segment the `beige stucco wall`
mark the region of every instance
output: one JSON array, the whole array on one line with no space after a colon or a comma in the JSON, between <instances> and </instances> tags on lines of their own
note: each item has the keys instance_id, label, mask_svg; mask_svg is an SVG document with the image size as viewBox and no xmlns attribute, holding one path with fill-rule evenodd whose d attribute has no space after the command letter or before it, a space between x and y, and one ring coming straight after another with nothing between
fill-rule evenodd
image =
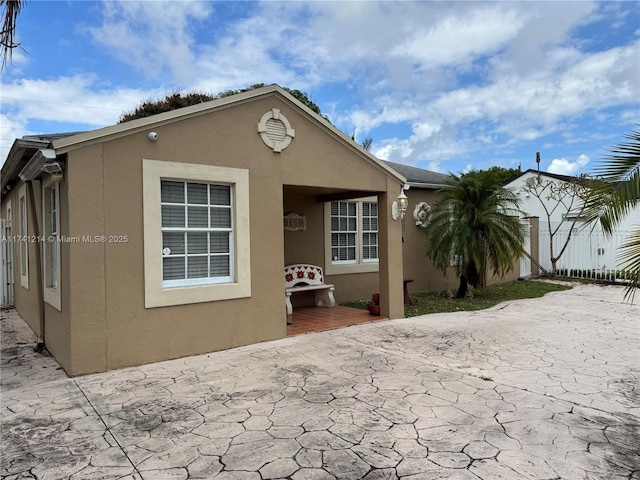
<instances>
[{"instance_id":1,"label":"beige stucco wall","mask_svg":"<svg viewBox=\"0 0 640 480\"><path fill-rule=\"evenodd\" d=\"M424 201L433 207L439 197L437 190L412 187L406 192L409 203L405 220L404 243L402 247L403 253L404 277L415 281L408 284L409 294L422 292L446 290L457 288L458 284L458 279L453 268L448 270L446 275L434 267L432 262L426 255L425 237L420 228L416 226L413 216L414 209L417 204Z\"/></svg>"},{"instance_id":2,"label":"beige stucco wall","mask_svg":"<svg viewBox=\"0 0 640 480\"><path fill-rule=\"evenodd\" d=\"M335 138L279 97L256 100L227 109L152 128L159 135L156 143L146 139L149 130L68 152L69 235L81 237L85 235L128 236L127 243L81 243L69 245L69 277L72 360L65 367L70 374L88 373L218 350L283 337L287 331L282 270L285 263L285 239L282 222L284 185L346 189L359 188L384 192L398 189L397 181L389 182L388 175L368 162L363 155ZM217 165L249 170L251 287L251 297L157 308L145 308L142 176L142 159ZM276 154L262 142L256 127L262 115L273 107L281 109L297 133L289 148ZM305 247L307 252L287 241L287 255L292 258L308 258L322 264L322 237L319 233L319 243L312 239ZM311 205L308 235L323 230L315 221L317 213ZM396 297L388 308L399 316L400 295L392 288ZM385 241L393 241L400 231L392 228Z\"/></svg>"},{"instance_id":3,"label":"beige stucco wall","mask_svg":"<svg viewBox=\"0 0 640 480\"><path fill-rule=\"evenodd\" d=\"M71 360L68 290L68 264L62 261L60 267L61 311L46 302L40 302L42 277L39 273L40 264L38 260L41 255L42 241L45 237L43 233L42 212L42 181L35 180L25 187L28 209L27 227L30 240L28 243L29 257L28 269L29 273L28 289L21 284L20 249L19 242L15 242L13 247L14 283L14 306L21 316L38 337L62 365L69 365ZM3 199L3 215L5 215L9 198L12 206L12 227L14 236L18 236L20 231L19 204L20 191L24 183L17 182L7 197ZM66 202L66 178L60 182L60 235L65 236L68 229L68 216L64 206ZM68 254L68 245L61 244L60 258L64 259ZM33 198L29 192L33 187ZM42 317L44 317L44 328L42 328Z\"/></svg>"},{"instance_id":4,"label":"beige stucco wall","mask_svg":"<svg viewBox=\"0 0 640 480\"><path fill-rule=\"evenodd\" d=\"M37 288L37 267L34 256L38 253L38 245L33 242L28 242L29 258L28 269L29 275L27 288L21 284L20 245L17 240L13 247L14 265L14 301L16 309L35 333L39 336L41 335ZM20 190L25 183L17 182L9 194L12 205L12 226L14 235L20 236ZM29 190L29 185L26 185L27 213L27 223L28 235L35 235L34 222L35 222ZM37 186L34 191L35 202L38 206L41 196ZM3 207L6 208L6 200ZM40 182L35 182L38 186Z\"/></svg>"}]
</instances>

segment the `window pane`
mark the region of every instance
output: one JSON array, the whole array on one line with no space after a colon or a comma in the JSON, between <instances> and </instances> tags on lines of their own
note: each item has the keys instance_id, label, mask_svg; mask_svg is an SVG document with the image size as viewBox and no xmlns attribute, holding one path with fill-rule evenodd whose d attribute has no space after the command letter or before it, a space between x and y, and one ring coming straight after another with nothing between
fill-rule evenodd
<instances>
[{"instance_id":1,"label":"window pane","mask_svg":"<svg viewBox=\"0 0 640 480\"><path fill-rule=\"evenodd\" d=\"M185 227L185 214L184 207L182 206L162 205L162 227Z\"/></svg>"},{"instance_id":2,"label":"window pane","mask_svg":"<svg viewBox=\"0 0 640 480\"><path fill-rule=\"evenodd\" d=\"M188 266L187 272L188 274L187 278L204 278L208 277L208 256L200 256L194 257L190 256L187 258Z\"/></svg>"},{"instance_id":3,"label":"window pane","mask_svg":"<svg viewBox=\"0 0 640 480\"><path fill-rule=\"evenodd\" d=\"M210 232L210 253L229 253L229 233L225 232Z\"/></svg>"},{"instance_id":4,"label":"window pane","mask_svg":"<svg viewBox=\"0 0 640 480\"><path fill-rule=\"evenodd\" d=\"M214 277L220 277L229 276L230 274L229 255L223 255L221 256L214 256L210 258L211 276Z\"/></svg>"},{"instance_id":5,"label":"window pane","mask_svg":"<svg viewBox=\"0 0 640 480\"><path fill-rule=\"evenodd\" d=\"M170 255L177 255L185 253L184 236L185 234L181 232L163 232L163 248L170 248Z\"/></svg>"},{"instance_id":6,"label":"window pane","mask_svg":"<svg viewBox=\"0 0 640 480\"><path fill-rule=\"evenodd\" d=\"M208 184L187 183L187 203L192 204L208 204L208 198L207 194Z\"/></svg>"},{"instance_id":7,"label":"window pane","mask_svg":"<svg viewBox=\"0 0 640 480\"><path fill-rule=\"evenodd\" d=\"M166 203L184 203L185 200L184 195L184 182L166 181L161 181L161 202Z\"/></svg>"},{"instance_id":8,"label":"window pane","mask_svg":"<svg viewBox=\"0 0 640 480\"><path fill-rule=\"evenodd\" d=\"M210 199L211 205L231 205L230 196L230 186L218 185L210 185L211 201Z\"/></svg>"},{"instance_id":9,"label":"window pane","mask_svg":"<svg viewBox=\"0 0 640 480\"><path fill-rule=\"evenodd\" d=\"M185 278L185 261L184 257L163 257L163 280L177 280Z\"/></svg>"},{"instance_id":10,"label":"window pane","mask_svg":"<svg viewBox=\"0 0 640 480\"><path fill-rule=\"evenodd\" d=\"M212 207L210 212L211 224L211 228L231 228L231 210L228 208L218 208Z\"/></svg>"},{"instance_id":11,"label":"window pane","mask_svg":"<svg viewBox=\"0 0 640 480\"><path fill-rule=\"evenodd\" d=\"M338 215L339 213L339 203L337 202L332 202L331 205L331 215L334 216Z\"/></svg>"},{"instance_id":12,"label":"window pane","mask_svg":"<svg viewBox=\"0 0 640 480\"><path fill-rule=\"evenodd\" d=\"M194 207L188 206L188 227L195 228L208 228L208 220L207 216L208 208L206 207Z\"/></svg>"},{"instance_id":13,"label":"window pane","mask_svg":"<svg viewBox=\"0 0 640 480\"><path fill-rule=\"evenodd\" d=\"M371 218L370 230L373 231L377 231L378 229L378 221L377 217L373 217L375 218Z\"/></svg>"},{"instance_id":14,"label":"window pane","mask_svg":"<svg viewBox=\"0 0 640 480\"><path fill-rule=\"evenodd\" d=\"M371 211L370 215L373 216L377 217L378 215L378 207L377 203L369 203L370 207L371 207Z\"/></svg>"},{"instance_id":15,"label":"window pane","mask_svg":"<svg viewBox=\"0 0 640 480\"><path fill-rule=\"evenodd\" d=\"M354 202L350 202L346 205L348 205L348 212L349 216L356 216L357 212L357 204Z\"/></svg>"},{"instance_id":16,"label":"window pane","mask_svg":"<svg viewBox=\"0 0 640 480\"><path fill-rule=\"evenodd\" d=\"M198 254L204 254L208 253L208 236L207 232L197 233L190 232L186 234L187 236L187 252L189 255ZM188 260L191 262L191 259Z\"/></svg>"}]
</instances>

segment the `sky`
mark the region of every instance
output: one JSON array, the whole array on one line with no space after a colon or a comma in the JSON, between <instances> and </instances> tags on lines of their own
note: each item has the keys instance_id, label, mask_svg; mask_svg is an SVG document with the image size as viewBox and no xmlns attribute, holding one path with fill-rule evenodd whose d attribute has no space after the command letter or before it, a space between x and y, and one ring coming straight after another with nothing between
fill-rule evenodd
<instances>
[{"instance_id":1,"label":"sky","mask_svg":"<svg viewBox=\"0 0 640 480\"><path fill-rule=\"evenodd\" d=\"M92 130L117 123L121 115L146 100L158 99L173 91L215 93L259 83L276 84L306 92L335 126L361 143L367 136L373 138L372 152L382 159L444 173L457 173L496 166L508 168L536 168L536 152L540 152L540 170L569 175L589 172L640 123L640 1L595 2L579 1L516 2L426 1L264 1L29 1L25 4L17 21L16 39L21 45L1 75L0 160L3 164L14 140L25 135Z\"/></svg>"}]
</instances>

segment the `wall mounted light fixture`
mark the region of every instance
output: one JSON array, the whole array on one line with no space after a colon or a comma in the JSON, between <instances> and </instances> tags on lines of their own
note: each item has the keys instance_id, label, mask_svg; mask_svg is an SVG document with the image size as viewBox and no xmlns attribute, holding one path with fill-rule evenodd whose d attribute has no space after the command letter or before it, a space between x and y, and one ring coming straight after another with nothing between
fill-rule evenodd
<instances>
[{"instance_id":1,"label":"wall mounted light fixture","mask_svg":"<svg viewBox=\"0 0 640 480\"><path fill-rule=\"evenodd\" d=\"M397 198L392 205L392 216L393 220L397 220L397 218L404 219L408 206L408 199L404 192L404 187L403 187L400 194Z\"/></svg>"}]
</instances>

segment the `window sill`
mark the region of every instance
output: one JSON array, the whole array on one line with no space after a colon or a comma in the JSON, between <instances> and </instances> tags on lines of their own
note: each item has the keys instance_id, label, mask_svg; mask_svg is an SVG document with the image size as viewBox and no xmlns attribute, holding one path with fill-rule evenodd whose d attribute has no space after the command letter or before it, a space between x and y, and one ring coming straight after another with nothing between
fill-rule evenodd
<instances>
[{"instance_id":1,"label":"window sill","mask_svg":"<svg viewBox=\"0 0 640 480\"><path fill-rule=\"evenodd\" d=\"M367 262L369 263L349 264L327 264L325 268L325 275L344 275L348 274L371 273L375 273L379 271L379 262Z\"/></svg>"}]
</instances>

